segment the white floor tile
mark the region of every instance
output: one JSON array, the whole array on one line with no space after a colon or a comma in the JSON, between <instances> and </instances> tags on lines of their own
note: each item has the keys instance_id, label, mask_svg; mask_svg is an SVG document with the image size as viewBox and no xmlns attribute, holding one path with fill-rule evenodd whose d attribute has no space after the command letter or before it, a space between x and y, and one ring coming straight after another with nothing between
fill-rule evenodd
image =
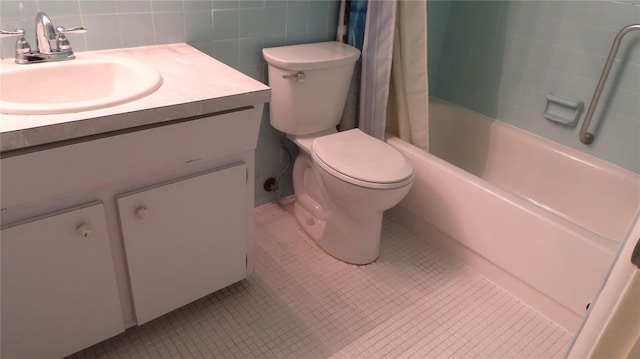
<instances>
[{"instance_id":1,"label":"white floor tile","mask_svg":"<svg viewBox=\"0 0 640 359\"><path fill-rule=\"evenodd\" d=\"M297 226L291 214L273 203L256 210L257 234L255 274L249 278L139 327L76 354L72 358L408 358L561 358L571 338L568 333L481 276L472 272L444 249L411 231L395 215L387 215L384 219L380 258L374 263L366 266L349 265L332 258L320 249Z\"/></svg>"}]
</instances>

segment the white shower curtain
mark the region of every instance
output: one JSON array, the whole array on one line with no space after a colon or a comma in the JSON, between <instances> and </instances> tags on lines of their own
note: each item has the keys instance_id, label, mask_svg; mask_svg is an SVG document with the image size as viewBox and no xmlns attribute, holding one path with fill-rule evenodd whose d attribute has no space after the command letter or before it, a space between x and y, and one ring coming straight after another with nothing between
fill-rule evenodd
<instances>
[{"instance_id":1,"label":"white shower curtain","mask_svg":"<svg viewBox=\"0 0 640 359\"><path fill-rule=\"evenodd\" d=\"M393 51L394 24L396 17L396 1L380 0L370 0L368 5L365 34L362 55L361 88L358 126L363 132L380 139L384 138L386 126L386 111L389 95L389 83L391 71L391 62Z\"/></svg>"},{"instance_id":2,"label":"white shower curtain","mask_svg":"<svg viewBox=\"0 0 640 359\"><path fill-rule=\"evenodd\" d=\"M390 96L387 111L387 128L389 132L414 145L428 151L429 140L428 123L428 88L427 55L426 0L398 0L396 13L395 34L393 56L392 74L390 84Z\"/></svg>"},{"instance_id":3,"label":"white shower curtain","mask_svg":"<svg viewBox=\"0 0 640 359\"><path fill-rule=\"evenodd\" d=\"M358 118L358 126L363 132L380 139L384 139L385 132L389 132L423 149L428 151L428 86L427 61L426 0L369 0L366 17L366 25L361 60L362 61ZM343 119L340 129L350 128L354 123Z\"/></svg>"}]
</instances>

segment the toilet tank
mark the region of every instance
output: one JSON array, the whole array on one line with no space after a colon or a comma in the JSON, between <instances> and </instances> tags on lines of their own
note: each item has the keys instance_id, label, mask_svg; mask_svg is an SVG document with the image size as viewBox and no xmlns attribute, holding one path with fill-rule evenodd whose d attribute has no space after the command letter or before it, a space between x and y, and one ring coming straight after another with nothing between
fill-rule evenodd
<instances>
[{"instance_id":1,"label":"toilet tank","mask_svg":"<svg viewBox=\"0 0 640 359\"><path fill-rule=\"evenodd\" d=\"M268 65L269 85L272 89L272 97L270 105L270 121L272 126L285 133L293 135L304 135L322 131L335 127L340 121L344 108L355 63L360 55L360 51L353 47L339 42L324 42L318 43L306 44L268 48L263 49L263 55Z\"/></svg>"}]
</instances>

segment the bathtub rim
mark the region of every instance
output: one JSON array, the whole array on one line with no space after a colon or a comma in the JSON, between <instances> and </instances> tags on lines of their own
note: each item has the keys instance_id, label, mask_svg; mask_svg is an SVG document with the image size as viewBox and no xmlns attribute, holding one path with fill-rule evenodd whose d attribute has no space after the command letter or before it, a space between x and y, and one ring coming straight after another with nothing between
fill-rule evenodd
<instances>
[{"instance_id":1,"label":"bathtub rim","mask_svg":"<svg viewBox=\"0 0 640 359\"><path fill-rule=\"evenodd\" d=\"M618 250L620 242L607 238L599 234L589 230L549 210L539 206L527 199L517 195L467 171L399 138L389 134L385 137L385 141L401 152L398 146L406 148L407 151L424 156L433 161L441 168L458 176L462 177L470 183L493 196L496 196L503 199L510 204L532 215L540 218L554 226L567 228L572 232L582 237L587 238L600 248L607 250L613 253Z\"/></svg>"}]
</instances>

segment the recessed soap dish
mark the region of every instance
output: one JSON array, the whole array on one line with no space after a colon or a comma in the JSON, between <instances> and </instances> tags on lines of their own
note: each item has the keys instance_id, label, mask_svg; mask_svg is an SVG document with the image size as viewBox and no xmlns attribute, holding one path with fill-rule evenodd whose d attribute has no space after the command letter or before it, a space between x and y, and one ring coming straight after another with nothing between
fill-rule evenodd
<instances>
[{"instance_id":1,"label":"recessed soap dish","mask_svg":"<svg viewBox=\"0 0 640 359\"><path fill-rule=\"evenodd\" d=\"M546 104L543 115L547 120L567 126L574 127L576 126L584 108L584 102L580 101L573 101L559 97L552 94L546 95Z\"/></svg>"}]
</instances>

